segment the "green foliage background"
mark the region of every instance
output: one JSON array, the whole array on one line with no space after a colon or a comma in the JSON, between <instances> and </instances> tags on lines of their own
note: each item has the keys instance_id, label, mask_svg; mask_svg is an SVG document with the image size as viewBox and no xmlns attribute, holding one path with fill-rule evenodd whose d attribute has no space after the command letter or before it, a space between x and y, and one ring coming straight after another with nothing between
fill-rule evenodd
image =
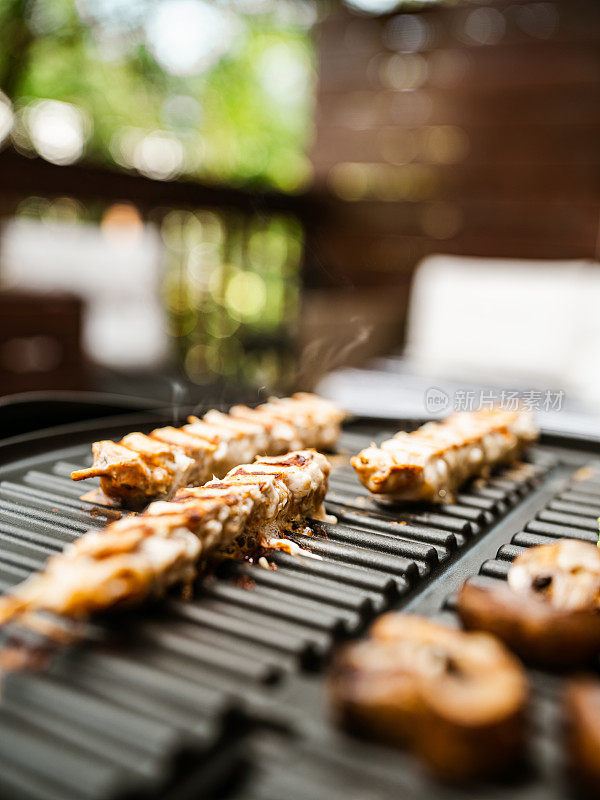
<instances>
[{"instance_id":1,"label":"green foliage background","mask_svg":"<svg viewBox=\"0 0 600 800\"><path fill-rule=\"evenodd\" d=\"M0 88L12 99L17 109L33 99L47 98L71 102L84 109L92 123L85 156L104 163L114 161L114 137L121 129L168 130L183 142L186 157L183 174L210 180L270 186L291 192L303 189L310 177L305 153L311 132L311 92L297 102L282 105L265 88L258 70L262 55L275 45L284 43L306 67L309 86L312 80L314 55L307 26L297 20L304 3L269 3L263 13L244 13L233 5L239 30L233 47L204 72L188 76L171 75L158 64L144 35L144 21L161 0L77 0L0 0ZM165 101L176 96L192 97L199 105L199 112L187 119L165 113ZM106 7L103 15L94 15L94 7Z\"/></svg>"}]
</instances>

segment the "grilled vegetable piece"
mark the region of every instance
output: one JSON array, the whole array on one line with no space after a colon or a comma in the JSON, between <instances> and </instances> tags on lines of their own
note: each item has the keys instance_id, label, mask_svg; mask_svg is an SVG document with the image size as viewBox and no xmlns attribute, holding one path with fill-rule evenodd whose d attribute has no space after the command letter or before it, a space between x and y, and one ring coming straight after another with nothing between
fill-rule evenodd
<instances>
[{"instance_id":1,"label":"grilled vegetable piece","mask_svg":"<svg viewBox=\"0 0 600 800\"><path fill-rule=\"evenodd\" d=\"M534 547L518 556L509 571L508 586L501 585L497 588L481 588L467 582L459 592L458 609L461 619L466 628L487 631L496 635L527 662L544 667L557 669L581 666L589 663L600 651L600 553L595 545L574 540L564 540L557 543Z\"/></svg>"},{"instance_id":2,"label":"grilled vegetable piece","mask_svg":"<svg viewBox=\"0 0 600 800\"><path fill-rule=\"evenodd\" d=\"M70 476L76 481L99 476L102 490L106 495L132 507L138 507L157 497L171 497L177 489L190 484L202 484L214 475L221 477L238 464L248 463L257 455L275 456L294 450L305 448L330 449L337 442L344 413L331 402L307 393L296 393L289 399L273 399L255 409L235 405L228 415L215 410L207 411L202 420L190 416L189 423L180 428L169 426L152 431L149 436L139 433L128 434L118 443L108 440L93 443L93 467L74 471Z\"/></svg>"},{"instance_id":3,"label":"grilled vegetable piece","mask_svg":"<svg viewBox=\"0 0 600 800\"><path fill-rule=\"evenodd\" d=\"M566 727L568 766L573 780L588 792L590 797L597 797L600 780L600 682L597 678L581 677L568 682L564 695L564 714Z\"/></svg>"},{"instance_id":4,"label":"grilled vegetable piece","mask_svg":"<svg viewBox=\"0 0 600 800\"><path fill-rule=\"evenodd\" d=\"M373 493L393 501L413 501L452 502L454 493L468 479L485 474L496 465L513 461L518 458L524 447L535 440L538 434L530 413L523 411L508 412L497 409L452 414L441 422L429 422L412 433L400 432L377 447L373 445L352 458L351 462L362 484Z\"/></svg>"},{"instance_id":5,"label":"grilled vegetable piece","mask_svg":"<svg viewBox=\"0 0 600 800\"><path fill-rule=\"evenodd\" d=\"M372 626L370 638L347 647L335 662L329 683L334 709L343 724L356 731L413 751L441 778L459 782L501 774L517 763L523 754L524 718L528 695L528 683L522 666L499 641L488 635L458 631L422 617L389 612Z\"/></svg>"},{"instance_id":6,"label":"grilled vegetable piece","mask_svg":"<svg viewBox=\"0 0 600 800\"><path fill-rule=\"evenodd\" d=\"M322 503L327 489L329 464L325 456L313 450L302 450L277 458L258 458L255 463L239 467L220 480L215 479L200 487L180 490L172 502L156 501L141 515L131 515L113 523L103 530L87 532L61 554L50 558L44 571L33 576L0 599L0 625L17 619L27 625L27 617L45 612L77 619L120 605L136 603L150 596L161 595L173 583L191 584L198 571L225 557L241 557L256 550L270 537L281 534L281 527L308 514L322 516Z\"/></svg>"}]
</instances>

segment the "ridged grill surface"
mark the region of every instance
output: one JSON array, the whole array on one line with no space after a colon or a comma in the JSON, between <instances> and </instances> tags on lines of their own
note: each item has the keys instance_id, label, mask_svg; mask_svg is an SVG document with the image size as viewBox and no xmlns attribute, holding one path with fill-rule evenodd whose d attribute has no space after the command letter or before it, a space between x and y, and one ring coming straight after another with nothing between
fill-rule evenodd
<instances>
[{"instance_id":1,"label":"ridged grill surface","mask_svg":"<svg viewBox=\"0 0 600 800\"><path fill-rule=\"evenodd\" d=\"M230 790L239 798L393 797L402 789L407 796L426 797L433 789L408 757L348 738L329 725L323 694L323 666L337 641L360 634L377 613L396 606L453 620L453 596L462 580L504 581L511 561L523 548L567 536L595 542L600 511L600 478L572 481L572 475L591 458L577 449L540 446L526 460L460 492L454 505L399 510L378 505L360 485L343 456L336 456L326 507L339 523L311 523L312 535L296 531L292 538L321 558L297 558L278 551L269 555L273 570L245 563L227 564L219 575L199 583L195 599L187 603L174 596L141 611L122 613L94 626L95 641L55 657L42 674L14 673L4 676L0 721L0 796L97 800L129 796L177 798L207 796L235 774L238 781ZM74 485L69 478L70 471L89 462L89 443L70 445L67 437L61 449L41 449L38 455L0 467L0 590L8 590L86 530L104 525L115 515L111 510L80 498L96 484ZM555 798L561 787L546 773L556 751L556 725L543 725L536 742L536 773L509 790ZM390 434L390 429L364 422L347 427L339 451L349 454ZM541 675L536 681L536 715L556 716L556 679Z\"/></svg>"}]
</instances>

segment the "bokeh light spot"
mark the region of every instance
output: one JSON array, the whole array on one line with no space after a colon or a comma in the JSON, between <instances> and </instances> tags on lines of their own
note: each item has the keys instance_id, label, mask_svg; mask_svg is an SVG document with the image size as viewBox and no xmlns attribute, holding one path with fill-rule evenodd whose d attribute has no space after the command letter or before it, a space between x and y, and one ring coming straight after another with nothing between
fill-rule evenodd
<instances>
[{"instance_id":1,"label":"bokeh light spot","mask_svg":"<svg viewBox=\"0 0 600 800\"><path fill-rule=\"evenodd\" d=\"M469 12L464 23L464 32L468 40L479 45L491 45L499 43L504 36L506 25L503 14L495 8L485 7L481 7Z\"/></svg>"},{"instance_id":2,"label":"bokeh light spot","mask_svg":"<svg viewBox=\"0 0 600 800\"><path fill-rule=\"evenodd\" d=\"M229 278L225 294L225 300L231 315L235 318L244 319L253 318L259 315L265 307L267 296L264 280L257 273L243 271L239 271Z\"/></svg>"},{"instance_id":3,"label":"bokeh light spot","mask_svg":"<svg viewBox=\"0 0 600 800\"><path fill-rule=\"evenodd\" d=\"M1 91L0 93L0 145L6 140L10 133L13 126L14 118L10 101Z\"/></svg>"},{"instance_id":4,"label":"bokeh light spot","mask_svg":"<svg viewBox=\"0 0 600 800\"><path fill-rule=\"evenodd\" d=\"M133 154L133 164L139 172L152 178L167 180L176 176L181 170L184 158L183 146L179 139L167 132L161 131L155 131L143 137L136 145Z\"/></svg>"},{"instance_id":5,"label":"bokeh light spot","mask_svg":"<svg viewBox=\"0 0 600 800\"><path fill-rule=\"evenodd\" d=\"M87 120L81 109L69 103L52 100L42 100L34 103L25 110L26 122L32 142L37 152L46 160L59 165L64 165L73 163L79 159L83 153L87 134Z\"/></svg>"},{"instance_id":6,"label":"bokeh light spot","mask_svg":"<svg viewBox=\"0 0 600 800\"><path fill-rule=\"evenodd\" d=\"M436 202L424 208L420 216L421 227L426 234L432 238L440 240L448 239L454 237L458 232L462 226L463 219L461 210L454 204L443 202Z\"/></svg>"},{"instance_id":7,"label":"bokeh light spot","mask_svg":"<svg viewBox=\"0 0 600 800\"><path fill-rule=\"evenodd\" d=\"M162 0L156 6L147 23L146 32L150 46L156 58L166 71L176 75L193 75L212 65L230 46L234 31L230 15L222 7L204 0Z\"/></svg>"}]
</instances>

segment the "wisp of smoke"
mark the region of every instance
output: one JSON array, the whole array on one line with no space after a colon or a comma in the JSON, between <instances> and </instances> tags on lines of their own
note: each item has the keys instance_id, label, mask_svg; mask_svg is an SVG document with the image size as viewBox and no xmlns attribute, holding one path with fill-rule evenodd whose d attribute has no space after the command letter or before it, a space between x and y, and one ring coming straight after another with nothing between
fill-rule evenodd
<instances>
[{"instance_id":1,"label":"wisp of smoke","mask_svg":"<svg viewBox=\"0 0 600 800\"><path fill-rule=\"evenodd\" d=\"M357 333L342 345L336 342L332 342L330 337L319 337L314 339L303 348L298 360L298 368L296 378L296 385L303 388L311 388L326 374L347 364L351 355L363 344L369 339L374 329L372 324L361 323L360 317L354 317L349 321L357 327Z\"/></svg>"}]
</instances>

